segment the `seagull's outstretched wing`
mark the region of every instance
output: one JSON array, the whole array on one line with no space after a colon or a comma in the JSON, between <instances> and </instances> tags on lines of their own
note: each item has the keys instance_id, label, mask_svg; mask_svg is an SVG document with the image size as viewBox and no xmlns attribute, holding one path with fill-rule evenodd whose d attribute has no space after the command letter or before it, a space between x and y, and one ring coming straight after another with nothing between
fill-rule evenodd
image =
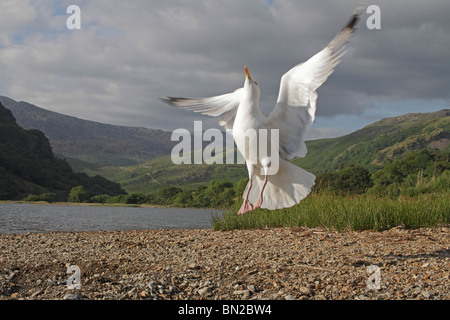
<instances>
[{"instance_id":1,"label":"seagull's outstretched wing","mask_svg":"<svg viewBox=\"0 0 450 320\"><path fill-rule=\"evenodd\" d=\"M281 156L286 159L292 159L296 157L304 157L307 151L304 141L306 133L312 124L315 116L317 95L316 91L327 79L332 73L342 57L345 53L344 46L351 36L362 9L358 9L349 22L324 49L316 54L305 62L296 66L283 75L281 79L279 94L275 108L266 119L265 123L266 128L279 129L279 135L280 143L279 148Z\"/></svg>"},{"instance_id":2,"label":"seagull's outstretched wing","mask_svg":"<svg viewBox=\"0 0 450 320\"><path fill-rule=\"evenodd\" d=\"M219 123L219 124L227 129L232 130L234 121L239 104L240 104L243 88L240 88L231 93L205 98L179 98L169 97L161 98L162 101L174 106L177 106L187 110L201 113L205 115L214 116L219 116L224 114Z\"/></svg>"}]
</instances>

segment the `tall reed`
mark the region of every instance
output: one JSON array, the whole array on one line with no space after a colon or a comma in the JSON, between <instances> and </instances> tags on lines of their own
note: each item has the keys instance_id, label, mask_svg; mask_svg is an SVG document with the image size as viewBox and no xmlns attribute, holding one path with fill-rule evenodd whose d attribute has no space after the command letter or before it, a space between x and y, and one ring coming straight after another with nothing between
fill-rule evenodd
<instances>
[{"instance_id":1,"label":"tall reed","mask_svg":"<svg viewBox=\"0 0 450 320\"><path fill-rule=\"evenodd\" d=\"M360 195L342 196L326 192L315 194L311 194L297 205L291 208L274 211L259 209L244 215L237 215L238 206L236 205L227 211L222 217L218 216L213 218L213 230L247 229L259 229L267 227L320 227L331 230L343 231L350 230L370 230L379 231L402 225L407 228L431 227L450 223L450 198L448 193L421 194L415 197L402 196L395 199L366 194Z\"/></svg>"}]
</instances>

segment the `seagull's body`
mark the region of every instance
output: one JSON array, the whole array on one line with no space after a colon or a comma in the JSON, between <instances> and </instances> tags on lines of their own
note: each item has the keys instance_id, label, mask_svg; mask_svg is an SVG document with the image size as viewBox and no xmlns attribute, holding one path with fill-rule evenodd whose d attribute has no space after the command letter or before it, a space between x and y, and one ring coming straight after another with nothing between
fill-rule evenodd
<instances>
[{"instance_id":1,"label":"seagull's body","mask_svg":"<svg viewBox=\"0 0 450 320\"><path fill-rule=\"evenodd\" d=\"M282 76L278 98L274 110L266 117L261 113L259 104L260 98L260 92L258 84L252 79L246 66L244 87L230 93L208 98L161 98L166 103L211 116L222 116L219 124L231 131L237 147L245 159L249 175L249 180L243 195L243 203L238 213L243 214L256 208L278 209L290 207L298 203L309 194L316 178L314 175L286 161L298 157L306 156L305 134L312 124L315 117L317 95L316 91L326 80L331 74L345 52L344 47L352 33L362 10L358 9L350 21L325 48L305 62L297 65ZM258 156L256 161L251 161L248 148L257 148L260 137L258 135L256 143L248 143L245 137L248 130L254 130L258 133L260 129L269 131L275 129L279 129L279 141L272 141L268 140L267 144L276 143L280 158L277 173L268 175L270 167L270 158Z\"/></svg>"}]
</instances>

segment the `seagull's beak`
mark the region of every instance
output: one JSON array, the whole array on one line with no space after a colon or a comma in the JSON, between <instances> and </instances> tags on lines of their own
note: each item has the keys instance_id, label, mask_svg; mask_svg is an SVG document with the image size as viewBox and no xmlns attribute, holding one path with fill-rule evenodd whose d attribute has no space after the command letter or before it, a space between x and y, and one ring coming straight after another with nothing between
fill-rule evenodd
<instances>
[{"instance_id":1,"label":"seagull's beak","mask_svg":"<svg viewBox=\"0 0 450 320\"><path fill-rule=\"evenodd\" d=\"M245 68L245 73L247 78L249 78L249 80L253 82L253 81L248 70L247 66L243 67Z\"/></svg>"}]
</instances>

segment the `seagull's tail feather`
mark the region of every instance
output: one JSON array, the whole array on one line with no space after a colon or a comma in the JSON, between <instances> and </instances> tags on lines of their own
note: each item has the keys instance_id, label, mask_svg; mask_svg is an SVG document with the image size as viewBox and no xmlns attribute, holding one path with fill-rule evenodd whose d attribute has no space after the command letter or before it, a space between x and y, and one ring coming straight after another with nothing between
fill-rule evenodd
<instances>
[{"instance_id":1,"label":"seagull's tail feather","mask_svg":"<svg viewBox=\"0 0 450 320\"><path fill-rule=\"evenodd\" d=\"M270 209L270 210L287 208L297 204L309 194L315 182L315 176L307 171L280 158L279 166L279 170L277 174L268 176L268 181L263 193L263 200L261 208ZM248 200L253 206L257 201L264 183L264 176L258 174L253 177L252 186ZM248 183L243 195L245 196L249 187Z\"/></svg>"}]
</instances>

